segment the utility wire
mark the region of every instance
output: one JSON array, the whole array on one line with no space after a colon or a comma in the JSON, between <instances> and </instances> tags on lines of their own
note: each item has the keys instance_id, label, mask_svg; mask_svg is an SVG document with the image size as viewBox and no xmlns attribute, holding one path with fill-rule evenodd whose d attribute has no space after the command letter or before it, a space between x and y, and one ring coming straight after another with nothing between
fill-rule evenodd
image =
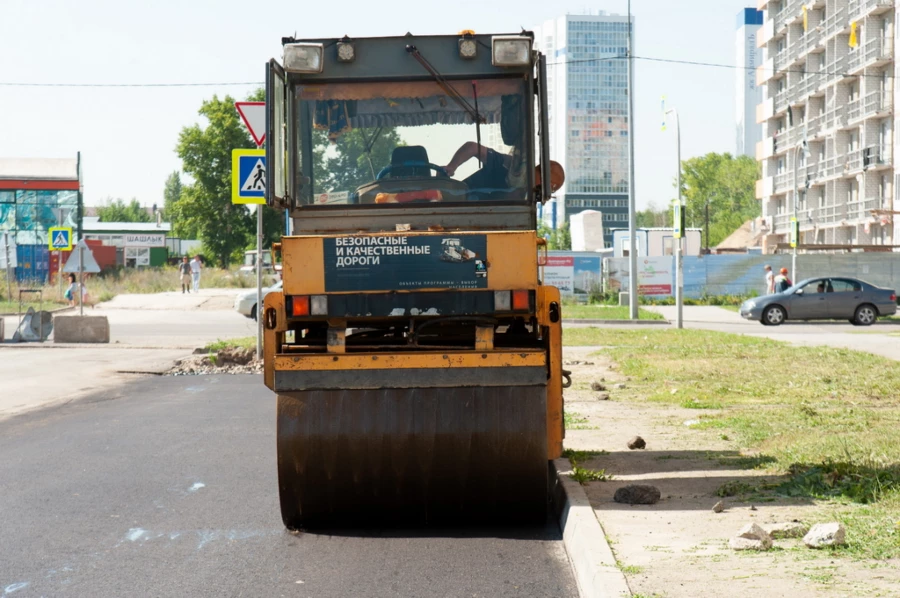
<instances>
[{"instance_id":1,"label":"utility wire","mask_svg":"<svg viewBox=\"0 0 900 598\"><path fill-rule=\"evenodd\" d=\"M218 82L196 83L36 83L14 82L0 82L0 87L45 87L68 88L117 88L196 87L245 86L263 86L264 82ZM760 67L750 67L738 65L676 59L642 56L634 56L634 59L643 61L736 70L755 71ZM809 71L798 69L768 69L772 74L789 73L800 73L808 75L819 75L853 77L871 77L881 79L881 75L860 73L852 74L845 72L834 72L822 70L814 71ZM628 56L619 55L610 57L567 60L546 63L548 67L570 64L605 62L620 60L626 60Z\"/></svg>"}]
</instances>

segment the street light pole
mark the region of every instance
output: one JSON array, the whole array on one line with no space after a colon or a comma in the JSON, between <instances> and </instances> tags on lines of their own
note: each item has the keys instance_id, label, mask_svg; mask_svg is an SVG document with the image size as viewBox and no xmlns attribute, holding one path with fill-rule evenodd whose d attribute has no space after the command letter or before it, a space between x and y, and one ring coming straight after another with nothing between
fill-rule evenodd
<instances>
[{"instance_id":1,"label":"street light pole","mask_svg":"<svg viewBox=\"0 0 900 598\"><path fill-rule=\"evenodd\" d=\"M627 31L627 87L628 101L627 120L629 155L629 176L628 193L629 211L628 215L629 241L629 295L630 319L638 320L638 269L636 231L635 173L634 160L634 105L633 44L631 0L628 0L627 11L628 15L626 27Z\"/></svg>"},{"instance_id":2,"label":"street light pole","mask_svg":"<svg viewBox=\"0 0 900 598\"><path fill-rule=\"evenodd\" d=\"M792 281L798 281L799 279L797 272L797 261L798 247L800 239L798 213L798 204L799 188L797 178L798 174L799 158L802 151L805 156L809 156L809 152L806 140L804 140L796 146L794 156L793 189L793 215L791 223L791 229L790 237L793 237L792 260L792 264L791 271Z\"/></svg>"},{"instance_id":3,"label":"street light pole","mask_svg":"<svg viewBox=\"0 0 900 598\"><path fill-rule=\"evenodd\" d=\"M685 231L681 225L685 208L682 198L682 186L681 175L682 171L681 148L680 123L677 110L673 108L667 111L666 115L673 114L675 121L677 147L676 151L677 159L677 165L678 215L678 222L674 224L681 229L679 237L675 239L675 260L676 282L676 326L679 330L683 328L683 279L682 246Z\"/></svg>"}]
</instances>

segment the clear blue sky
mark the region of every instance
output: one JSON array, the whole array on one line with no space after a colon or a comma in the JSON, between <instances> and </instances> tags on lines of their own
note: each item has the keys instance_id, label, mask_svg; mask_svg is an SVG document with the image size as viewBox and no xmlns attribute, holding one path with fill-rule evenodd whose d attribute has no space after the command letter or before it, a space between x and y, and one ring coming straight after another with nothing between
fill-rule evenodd
<instances>
[{"instance_id":1,"label":"clear blue sky","mask_svg":"<svg viewBox=\"0 0 900 598\"><path fill-rule=\"evenodd\" d=\"M378 3L347 0L343 2L202 0L139 2L128 0L1 0L0 9L5 27L0 39L0 83L143 83L262 82L267 59L281 56L280 38L289 35L320 37L455 33L463 28L485 33L516 31L565 13L602 10L625 14L626 1L576 2L462 0ZM95 206L105 197L137 198L143 205L161 204L165 178L181 164L174 152L180 128L200 121L197 112L202 100L216 94L243 99L256 85L176 88L45 88L0 86L0 157L71 157L82 151L86 204ZM636 61L636 190L639 209L651 202L661 205L672 197L675 168L674 134L660 132L660 96L679 109L682 123L683 159L713 151L734 151L735 74L734 70ZM754 0L631 0L636 20L636 55L735 64L736 15L742 7L755 4Z\"/></svg>"}]
</instances>

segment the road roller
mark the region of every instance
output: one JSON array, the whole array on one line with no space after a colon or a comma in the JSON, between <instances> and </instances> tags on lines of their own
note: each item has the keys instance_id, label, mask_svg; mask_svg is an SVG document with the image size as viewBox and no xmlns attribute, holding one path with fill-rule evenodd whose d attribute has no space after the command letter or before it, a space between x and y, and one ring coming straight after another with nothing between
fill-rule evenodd
<instances>
[{"instance_id":1,"label":"road roller","mask_svg":"<svg viewBox=\"0 0 900 598\"><path fill-rule=\"evenodd\" d=\"M478 520L540 521L547 515L549 461L562 454L563 420L560 295L558 289L542 283L547 244L537 234L537 210L563 182L565 172L550 159L546 59L535 47L532 32L489 35L466 31L455 35L314 39L282 38L283 57L268 62L266 78L266 201L270 207L289 213L289 232L272 249L282 266L283 288L264 297L264 382L277 396L277 467L282 520L288 529L393 521L429 525Z\"/></svg>"}]
</instances>

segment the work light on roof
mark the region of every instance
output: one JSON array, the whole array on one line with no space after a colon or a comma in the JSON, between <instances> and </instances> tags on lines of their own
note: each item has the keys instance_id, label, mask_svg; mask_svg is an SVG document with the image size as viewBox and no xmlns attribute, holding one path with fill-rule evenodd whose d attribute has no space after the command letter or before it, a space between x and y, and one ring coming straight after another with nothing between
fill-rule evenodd
<instances>
[{"instance_id":1,"label":"work light on roof","mask_svg":"<svg viewBox=\"0 0 900 598\"><path fill-rule=\"evenodd\" d=\"M477 54L477 43L474 37L474 33L470 30L461 31L461 36L458 43L459 56L464 59L474 59Z\"/></svg>"},{"instance_id":2,"label":"work light on roof","mask_svg":"<svg viewBox=\"0 0 900 598\"><path fill-rule=\"evenodd\" d=\"M519 36L494 36L492 39L492 65L504 67L521 66L528 66L531 62L531 51L532 41L529 37Z\"/></svg>"},{"instance_id":3,"label":"work light on roof","mask_svg":"<svg viewBox=\"0 0 900 598\"><path fill-rule=\"evenodd\" d=\"M355 49L353 44L349 38L345 36L341 41L337 42L337 57L339 62L352 62L355 58Z\"/></svg>"},{"instance_id":4,"label":"work light on roof","mask_svg":"<svg viewBox=\"0 0 900 598\"><path fill-rule=\"evenodd\" d=\"M284 69L289 72L298 73L320 73L323 69L323 45L319 43L293 43L284 45Z\"/></svg>"}]
</instances>

